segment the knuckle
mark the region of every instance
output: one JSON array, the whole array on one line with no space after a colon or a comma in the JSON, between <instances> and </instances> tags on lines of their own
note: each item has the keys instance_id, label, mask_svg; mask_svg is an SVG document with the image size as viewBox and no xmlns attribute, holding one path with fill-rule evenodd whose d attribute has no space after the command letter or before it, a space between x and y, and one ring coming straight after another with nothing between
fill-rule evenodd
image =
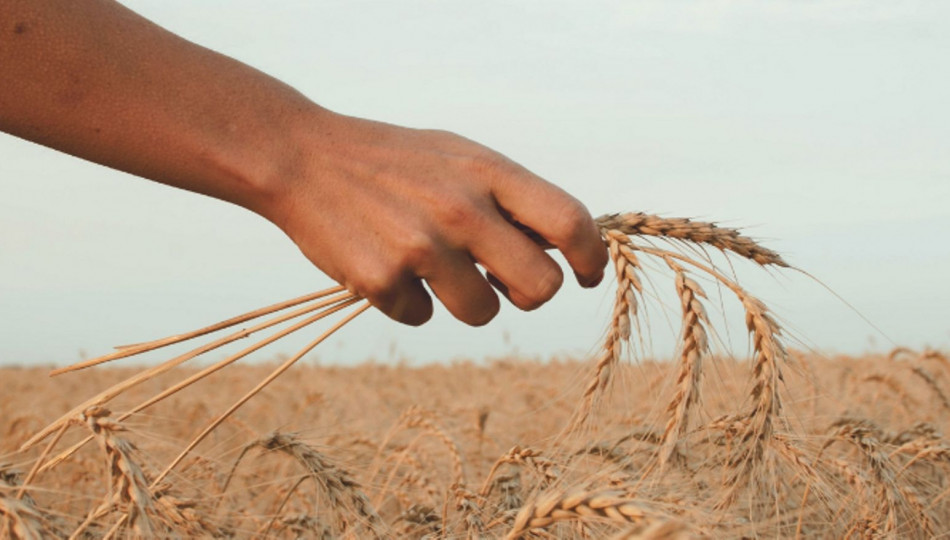
<instances>
[{"instance_id":1,"label":"knuckle","mask_svg":"<svg viewBox=\"0 0 950 540\"><path fill-rule=\"evenodd\" d=\"M529 311L540 307L554 296L560 288L563 282L563 273L557 265L553 263L541 275L533 293L524 297L522 308Z\"/></svg>"},{"instance_id":2,"label":"knuckle","mask_svg":"<svg viewBox=\"0 0 950 540\"><path fill-rule=\"evenodd\" d=\"M465 157L465 168L476 175L484 177L494 177L507 172L509 165L505 159L499 155L492 152L481 152Z\"/></svg>"},{"instance_id":3,"label":"knuckle","mask_svg":"<svg viewBox=\"0 0 950 540\"><path fill-rule=\"evenodd\" d=\"M351 287L361 296L376 301L382 301L387 298L392 296L393 292L401 281L401 276L402 272L395 266L389 267L379 267L368 269L363 271L351 281Z\"/></svg>"},{"instance_id":4,"label":"knuckle","mask_svg":"<svg viewBox=\"0 0 950 540\"><path fill-rule=\"evenodd\" d=\"M420 231L413 231L400 235L399 239L398 266L404 271L414 271L418 273L422 273L431 266L438 255L438 249L436 240L430 235Z\"/></svg>"},{"instance_id":5,"label":"knuckle","mask_svg":"<svg viewBox=\"0 0 950 540\"><path fill-rule=\"evenodd\" d=\"M588 233L591 226L591 218L587 209L584 205L575 199L570 198L561 205L557 210L552 234L556 237L551 239L557 244L571 244L581 239Z\"/></svg>"},{"instance_id":6,"label":"knuckle","mask_svg":"<svg viewBox=\"0 0 950 540\"><path fill-rule=\"evenodd\" d=\"M438 219L440 227L449 230L457 230L463 228L469 228L476 224L481 214L473 201L467 197L456 195L444 196L438 208Z\"/></svg>"},{"instance_id":7,"label":"knuckle","mask_svg":"<svg viewBox=\"0 0 950 540\"><path fill-rule=\"evenodd\" d=\"M455 143L465 139L451 131L443 129L425 129L423 131L426 135L434 140Z\"/></svg>"}]
</instances>

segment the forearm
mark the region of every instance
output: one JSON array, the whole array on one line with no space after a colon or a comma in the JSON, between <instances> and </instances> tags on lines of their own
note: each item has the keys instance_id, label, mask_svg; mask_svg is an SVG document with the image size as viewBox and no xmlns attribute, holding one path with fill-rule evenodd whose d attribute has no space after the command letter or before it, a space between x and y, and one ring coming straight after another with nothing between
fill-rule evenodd
<instances>
[{"instance_id":1,"label":"forearm","mask_svg":"<svg viewBox=\"0 0 950 540\"><path fill-rule=\"evenodd\" d=\"M225 199L263 213L276 185L298 158L291 144L296 131L308 130L308 140L321 123L313 120L332 116L286 85L239 62L189 42L144 19L120 5L107 0L5 0L0 3L0 129L77 156L167 184Z\"/></svg>"}]
</instances>

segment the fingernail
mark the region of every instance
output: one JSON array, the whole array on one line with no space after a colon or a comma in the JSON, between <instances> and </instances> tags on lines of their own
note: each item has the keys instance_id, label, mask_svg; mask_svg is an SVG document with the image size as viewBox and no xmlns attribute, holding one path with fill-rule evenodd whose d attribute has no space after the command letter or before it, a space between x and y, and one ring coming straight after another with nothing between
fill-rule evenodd
<instances>
[{"instance_id":1,"label":"fingernail","mask_svg":"<svg viewBox=\"0 0 950 540\"><path fill-rule=\"evenodd\" d=\"M580 275L576 273L575 274L579 283L582 287L587 288L591 288L595 287L601 283L604 277L603 270L598 275L598 276L592 279L589 279Z\"/></svg>"}]
</instances>

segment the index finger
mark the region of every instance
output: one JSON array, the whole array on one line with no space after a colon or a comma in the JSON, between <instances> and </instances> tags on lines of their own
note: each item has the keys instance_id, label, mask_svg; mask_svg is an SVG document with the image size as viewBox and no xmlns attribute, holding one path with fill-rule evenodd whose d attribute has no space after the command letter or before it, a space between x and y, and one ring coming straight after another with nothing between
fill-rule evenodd
<instances>
[{"instance_id":1,"label":"index finger","mask_svg":"<svg viewBox=\"0 0 950 540\"><path fill-rule=\"evenodd\" d=\"M540 178L512 162L507 170L497 174L493 181L493 194L497 203L522 229L526 228L537 233L542 239L561 251L573 269L578 281L582 286L591 287L599 283L608 260L607 250L594 221L587 209L582 203L558 187Z\"/></svg>"}]
</instances>

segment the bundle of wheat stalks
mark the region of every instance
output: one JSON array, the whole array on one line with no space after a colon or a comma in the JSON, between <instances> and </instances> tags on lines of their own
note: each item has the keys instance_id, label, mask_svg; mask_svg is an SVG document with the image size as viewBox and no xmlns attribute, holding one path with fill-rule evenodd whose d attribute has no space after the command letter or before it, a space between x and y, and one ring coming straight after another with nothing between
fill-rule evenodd
<instances>
[{"instance_id":1,"label":"bundle of wheat stalks","mask_svg":"<svg viewBox=\"0 0 950 540\"><path fill-rule=\"evenodd\" d=\"M329 445L323 449L288 431L239 436L234 413L310 351L369 307L365 301L337 287L257 310L196 331L151 342L121 347L115 353L53 372L62 373L148 352L242 324L252 324L121 380L77 406L23 442L0 463L0 538L157 536L396 537L555 537L676 538L733 536L932 537L950 515L946 470L950 450L934 424L918 424L893 433L878 426L878 416L845 411L816 425L802 421L801 408L828 399L808 361L787 351L780 327L765 305L712 260L710 248L766 266L789 267L780 256L734 230L707 223L637 213L605 216L597 219L615 271L618 287L602 349L587 368L586 383L575 394L569 383L527 408L549 415L544 432L513 440L510 449L492 457L483 448L490 409L479 409L472 444L460 445L444 414L415 402L432 398L432 389L402 396L404 412L391 419L379 407L377 417L391 426L380 439L379 428L361 430L350 412L341 412L338 433L322 433ZM182 391L272 343L332 316L338 319L301 350L264 375L246 392L184 441L146 452L128 436L156 419L142 412L164 401L179 399ZM648 269L663 265L671 276L679 302L681 328L675 362L630 365L628 345L641 328L638 312L648 295ZM744 312L753 356L748 363L714 355L710 344L716 334L706 310L707 295L700 281L733 295ZM56 500L64 475L86 474L78 483L88 484L90 464L105 460L106 493ZM228 344L281 324L282 329L202 369L180 368L185 377L171 381L173 368ZM912 370L950 410L939 376L918 364ZM105 407L120 397L137 396L157 385L159 391L114 415ZM282 454L293 465L268 463L265 474L247 472L249 455L258 461ZM811 398L787 401L789 376L811 391ZM643 398L631 398L616 381L627 381L638 376ZM213 453L237 436L246 440L224 458ZM903 388L894 376L886 373L865 381ZM725 384L728 373L745 372L747 383ZM665 408L654 407L657 388L664 388ZM163 466L154 461L171 446L176 449ZM947 358L935 351L918 357L924 361ZM473 481L472 470L482 471L481 481ZM301 485L313 482L312 497ZM99 452L84 448L95 440ZM382 392L379 385L361 395Z\"/></svg>"}]
</instances>

